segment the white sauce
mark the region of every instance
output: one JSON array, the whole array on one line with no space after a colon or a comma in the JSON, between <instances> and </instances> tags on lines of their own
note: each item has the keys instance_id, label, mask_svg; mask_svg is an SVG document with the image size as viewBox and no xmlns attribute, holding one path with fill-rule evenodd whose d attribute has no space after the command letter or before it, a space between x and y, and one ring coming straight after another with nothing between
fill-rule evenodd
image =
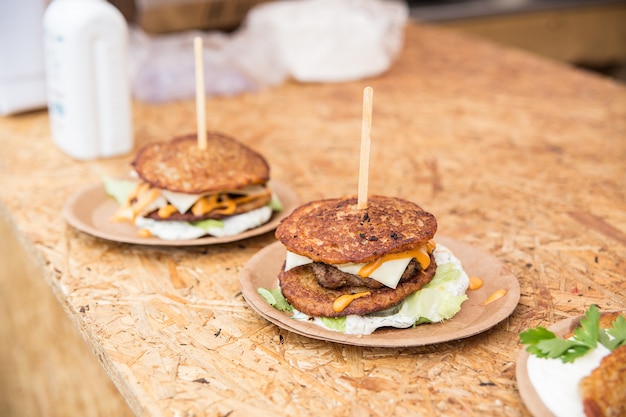
<instances>
[{"instance_id":1,"label":"white sauce","mask_svg":"<svg viewBox=\"0 0 626 417\"><path fill-rule=\"evenodd\" d=\"M151 235L166 240L183 240L194 239L206 235L207 231L199 227L195 227L188 223L176 221L159 221L139 216L135 221L136 226L141 229L146 229L150 231Z\"/></svg>"},{"instance_id":2,"label":"white sauce","mask_svg":"<svg viewBox=\"0 0 626 417\"><path fill-rule=\"evenodd\" d=\"M207 235L218 237L233 236L266 223L271 218L272 210L269 206L265 206L246 213L236 215L223 219L223 227L217 227L206 229L194 226L187 222L175 221L159 221L143 217L136 217L135 225L140 228L149 230L152 235L164 240L180 240L195 239Z\"/></svg>"},{"instance_id":3,"label":"white sauce","mask_svg":"<svg viewBox=\"0 0 626 417\"><path fill-rule=\"evenodd\" d=\"M591 373L594 369L598 367L603 357L611 352L600 343L596 349L590 351L584 356L577 359L572 363L563 363L561 359L541 358L534 355L530 355L527 362L527 368L529 379L545 406L557 417L586 417L583 411L582 400L578 387L580 380Z\"/></svg>"},{"instance_id":4,"label":"white sauce","mask_svg":"<svg viewBox=\"0 0 626 417\"><path fill-rule=\"evenodd\" d=\"M363 334L365 335L373 333L377 329L383 327L406 328L411 327L415 322L415 318L405 316L399 313L398 313L385 317L360 316L354 315L347 316L345 334Z\"/></svg>"}]
</instances>

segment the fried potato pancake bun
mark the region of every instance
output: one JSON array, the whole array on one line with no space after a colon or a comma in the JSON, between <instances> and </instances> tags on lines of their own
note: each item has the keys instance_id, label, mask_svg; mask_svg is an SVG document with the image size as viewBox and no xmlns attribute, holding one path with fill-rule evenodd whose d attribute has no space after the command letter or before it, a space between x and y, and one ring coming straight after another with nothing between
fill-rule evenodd
<instances>
[{"instance_id":1,"label":"fried potato pancake bun","mask_svg":"<svg viewBox=\"0 0 626 417\"><path fill-rule=\"evenodd\" d=\"M150 143L139 150L132 164L139 177L154 187L182 193L196 194L239 189L249 185L264 184L269 180L269 166L264 157L247 146L227 136L208 132L207 137L207 146L205 150L198 147L196 135L181 136L168 141Z\"/></svg>"},{"instance_id":2,"label":"fried potato pancake bun","mask_svg":"<svg viewBox=\"0 0 626 417\"><path fill-rule=\"evenodd\" d=\"M326 200L313 201L297 208L278 225L275 235L289 251L309 258L315 261L330 264L357 263L370 262L384 255L412 249L424 244L434 237L437 229L437 222L434 216L412 202L399 198L373 195L368 198L368 207L364 209L357 209L357 197L353 196Z\"/></svg>"},{"instance_id":3,"label":"fried potato pancake bun","mask_svg":"<svg viewBox=\"0 0 626 417\"><path fill-rule=\"evenodd\" d=\"M579 390L582 398L584 414L588 417L620 417L626 415L626 404L624 400L626 396L626 345L619 347L603 358L599 366L579 382ZM599 326L603 329L610 328L620 315L626 318L626 312L605 312L600 315ZM569 333L563 337L569 338L574 335L573 330L581 324L577 321Z\"/></svg>"},{"instance_id":4,"label":"fried potato pancake bun","mask_svg":"<svg viewBox=\"0 0 626 417\"><path fill-rule=\"evenodd\" d=\"M436 263L431 253L431 263L429 267L407 280L400 282L395 289L387 287L376 289L361 287L348 286L335 289L329 289L321 286L313 274L310 264L293 268L286 272L282 269L279 275L280 288L287 301L298 310L310 316L317 317L338 317L350 315L363 315L387 309L399 304L407 297L430 282L436 271ZM333 303L340 295L359 293L357 292L370 291L370 295L353 300L342 312L333 311Z\"/></svg>"},{"instance_id":5,"label":"fried potato pancake bun","mask_svg":"<svg viewBox=\"0 0 626 417\"><path fill-rule=\"evenodd\" d=\"M583 408L586 416L591 417L622 417L626 415L626 402L624 401L626 397L626 345L622 345L603 358L599 366L592 371L591 374L583 378L579 384L579 387L583 401Z\"/></svg>"}]
</instances>

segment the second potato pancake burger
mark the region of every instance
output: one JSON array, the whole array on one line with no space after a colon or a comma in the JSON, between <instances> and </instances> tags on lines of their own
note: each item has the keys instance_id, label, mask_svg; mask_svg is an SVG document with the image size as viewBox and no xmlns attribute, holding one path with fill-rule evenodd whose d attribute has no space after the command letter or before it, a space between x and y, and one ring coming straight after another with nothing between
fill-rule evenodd
<instances>
[{"instance_id":1,"label":"second potato pancake burger","mask_svg":"<svg viewBox=\"0 0 626 417\"><path fill-rule=\"evenodd\" d=\"M357 197L349 197L313 201L298 208L282 221L275 232L276 236L287 249L287 256L279 277L280 291L290 305L300 313L312 318L323 318L325 327L336 327L329 319L347 318L353 322L345 331L349 333L369 333L379 326L409 327L420 321L440 321L455 315L466 298L465 293L469 279L456 258L448 251L433 241L438 226L435 217L414 203L399 198L371 195L366 209L357 208ZM433 284L444 286L420 299L415 295ZM414 300L408 304L404 303L410 296ZM442 276L436 283L438 273Z\"/></svg>"},{"instance_id":2,"label":"second potato pancake burger","mask_svg":"<svg viewBox=\"0 0 626 417\"><path fill-rule=\"evenodd\" d=\"M219 134L211 133L207 135L206 149L199 149L195 135L182 136L169 141L151 143L140 149L132 163L135 173L139 180L125 197L113 219L120 221L130 221L145 233L169 240L192 239L205 235L222 236L234 235L267 222L271 218L273 194L268 185L269 177L269 166L263 156L236 140ZM116 185L109 183L108 188Z\"/></svg>"}]
</instances>

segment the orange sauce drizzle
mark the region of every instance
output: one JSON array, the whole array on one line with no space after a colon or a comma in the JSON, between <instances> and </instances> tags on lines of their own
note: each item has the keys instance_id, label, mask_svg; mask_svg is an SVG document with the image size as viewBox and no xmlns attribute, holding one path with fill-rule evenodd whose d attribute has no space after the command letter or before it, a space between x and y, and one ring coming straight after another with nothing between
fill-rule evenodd
<instances>
[{"instance_id":1,"label":"orange sauce drizzle","mask_svg":"<svg viewBox=\"0 0 626 417\"><path fill-rule=\"evenodd\" d=\"M503 297L507 292L506 290L502 289L500 289L491 294L481 305L485 306Z\"/></svg>"},{"instance_id":2,"label":"orange sauce drizzle","mask_svg":"<svg viewBox=\"0 0 626 417\"><path fill-rule=\"evenodd\" d=\"M367 292L363 292L352 294L345 294L339 297L334 301L333 306L333 310L336 312L340 312L344 310L351 302L358 298L370 295L372 293L368 291Z\"/></svg>"},{"instance_id":3,"label":"orange sauce drizzle","mask_svg":"<svg viewBox=\"0 0 626 417\"><path fill-rule=\"evenodd\" d=\"M482 287L484 282L483 281L481 278L473 276L472 275L469 279L469 283L468 288L470 290L476 290Z\"/></svg>"}]
</instances>

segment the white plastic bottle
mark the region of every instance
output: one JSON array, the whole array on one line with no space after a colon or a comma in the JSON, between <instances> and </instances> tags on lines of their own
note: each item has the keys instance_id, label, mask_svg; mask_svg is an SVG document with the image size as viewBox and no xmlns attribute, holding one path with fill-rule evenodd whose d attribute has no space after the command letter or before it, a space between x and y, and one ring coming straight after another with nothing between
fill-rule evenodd
<instances>
[{"instance_id":1,"label":"white plastic bottle","mask_svg":"<svg viewBox=\"0 0 626 417\"><path fill-rule=\"evenodd\" d=\"M121 155L130 152L133 146L132 117L128 60L128 26L122 14L112 5L104 0L53 0L47 8L43 17L44 49L48 107L53 141L63 152L76 159L84 160Z\"/></svg>"}]
</instances>

